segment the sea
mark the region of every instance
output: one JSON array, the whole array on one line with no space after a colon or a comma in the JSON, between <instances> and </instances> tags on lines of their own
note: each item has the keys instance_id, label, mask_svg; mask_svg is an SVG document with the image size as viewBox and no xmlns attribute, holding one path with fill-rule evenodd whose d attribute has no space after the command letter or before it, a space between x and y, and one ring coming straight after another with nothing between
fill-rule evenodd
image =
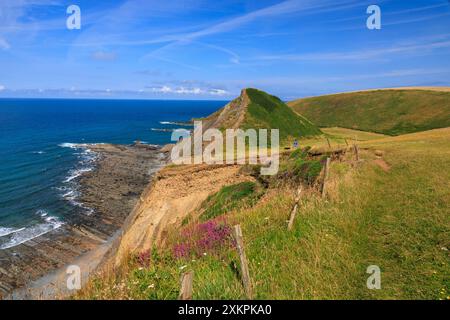
<instances>
[{"instance_id":1,"label":"sea","mask_svg":"<svg viewBox=\"0 0 450 320\"><path fill-rule=\"evenodd\" d=\"M131 144L137 140L154 145L163 145L171 142L171 130L180 128L188 129L190 120L208 115L225 105L226 101L135 100L39 99L0 99L0 250L11 248L59 228L64 224L68 216L79 214L95 214L92 209L77 200L80 195L78 179L83 173L94 169L98 155L86 147L79 147L95 143Z\"/></svg>"}]
</instances>

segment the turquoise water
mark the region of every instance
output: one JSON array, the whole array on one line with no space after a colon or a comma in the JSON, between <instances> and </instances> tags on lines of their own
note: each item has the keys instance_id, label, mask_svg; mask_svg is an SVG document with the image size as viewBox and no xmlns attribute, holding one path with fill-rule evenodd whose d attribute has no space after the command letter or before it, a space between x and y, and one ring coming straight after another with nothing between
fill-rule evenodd
<instances>
[{"instance_id":1,"label":"turquoise water","mask_svg":"<svg viewBox=\"0 0 450 320\"><path fill-rule=\"evenodd\" d=\"M73 144L86 143L110 143L129 144L137 140L159 145L170 143L171 132L151 129L169 129L181 127L170 122L181 122L210 114L226 103L222 101L168 101L146 100L73 100L51 99L0 99L0 250L12 247L61 226L68 215L91 213L89 208L78 202L77 178L82 172L92 170L97 156L88 150L75 148Z\"/></svg>"}]
</instances>

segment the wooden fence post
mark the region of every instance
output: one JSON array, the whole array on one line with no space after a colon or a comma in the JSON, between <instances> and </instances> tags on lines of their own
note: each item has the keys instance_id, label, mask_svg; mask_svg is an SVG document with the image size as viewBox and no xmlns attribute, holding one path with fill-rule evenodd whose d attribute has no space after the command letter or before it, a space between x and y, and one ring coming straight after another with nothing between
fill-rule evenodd
<instances>
[{"instance_id":1,"label":"wooden fence post","mask_svg":"<svg viewBox=\"0 0 450 320\"><path fill-rule=\"evenodd\" d=\"M322 186L322 198L324 198L326 194L326 188L327 180L329 175L330 159L329 157L328 157L325 164L324 172L324 176Z\"/></svg>"},{"instance_id":2,"label":"wooden fence post","mask_svg":"<svg viewBox=\"0 0 450 320\"><path fill-rule=\"evenodd\" d=\"M354 144L354 150L356 158L356 161L359 161L359 150L357 144Z\"/></svg>"},{"instance_id":3,"label":"wooden fence post","mask_svg":"<svg viewBox=\"0 0 450 320\"><path fill-rule=\"evenodd\" d=\"M293 225L298 208L298 202L299 202L302 190L301 186L300 186L297 191L297 194L295 200L295 204L293 209L291 213L288 225L288 230L291 230Z\"/></svg>"},{"instance_id":4,"label":"wooden fence post","mask_svg":"<svg viewBox=\"0 0 450 320\"><path fill-rule=\"evenodd\" d=\"M192 298L192 293L193 287L192 283L193 279L193 271L189 271L191 272L183 273L181 281L181 286L179 296L179 300L191 300Z\"/></svg>"},{"instance_id":5,"label":"wooden fence post","mask_svg":"<svg viewBox=\"0 0 450 320\"><path fill-rule=\"evenodd\" d=\"M245 291L248 299L253 299L253 291L249 271L247 259L245 253L243 239L242 231L240 225L234 225L234 234L236 242L237 249L240 257L241 273Z\"/></svg>"}]
</instances>

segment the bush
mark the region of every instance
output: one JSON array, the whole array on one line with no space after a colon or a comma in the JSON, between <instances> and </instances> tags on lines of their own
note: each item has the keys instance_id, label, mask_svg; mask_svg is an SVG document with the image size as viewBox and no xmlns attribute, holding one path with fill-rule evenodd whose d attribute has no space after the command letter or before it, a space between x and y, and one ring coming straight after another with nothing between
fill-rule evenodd
<instances>
[{"instance_id":1,"label":"bush","mask_svg":"<svg viewBox=\"0 0 450 320\"><path fill-rule=\"evenodd\" d=\"M308 155L308 151L312 148L309 146L304 147L306 148L300 149L300 148L292 152L289 158L292 159L298 159L298 158L302 159L306 159Z\"/></svg>"},{"instance_id":2,"label":"bush","mask_svg":"<svg viewBox=\"0 0 450 320\"><path fill-rule=\"evenodd\" d=\"M317 160L310 160L298 159L295 161L294 168L294 174L303 181L309 184L310 185L314 184L322 169L322 165L321 161Z\"/></svg>"}]
</instances>

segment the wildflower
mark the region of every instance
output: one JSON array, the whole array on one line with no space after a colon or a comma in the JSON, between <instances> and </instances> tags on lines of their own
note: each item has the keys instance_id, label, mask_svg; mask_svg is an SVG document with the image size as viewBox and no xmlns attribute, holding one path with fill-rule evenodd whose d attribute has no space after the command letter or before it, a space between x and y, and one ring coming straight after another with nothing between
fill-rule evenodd
<instances>
[{"instance_id":1,"label":"wildflower","mask_svg":"<svg viewBox=\"0 0 450 320\"><path fill-rule=\"evenodd\" d=\"M182 258L188 256L189 253L191 249L189 244L185 243L181 243L176 245L173 250L175 258Z\"/></svg>"},{"instance_id":2,"label":"wildflower","mask_svg":"<svg viewBox=\"0 0 450 320\"><path fill-rule=\"evenodd\" d=\"M182 266L178 269L182 270L186 268L187 266L188 265L184 265Z\"/></svg>"},{"instance_id":3,"label":"wildflower","mask_svg":"<svg viewBox=\"0 0 450 320\"><path fill-rule=\"evenodd\" d=\"M145 267L149 266L151 257L150 249L146 251L142 252L138 254L137 259L137 261L141 267Z\"/></svg>"},{"instance_id":4,"label":"wildflower","mask_svg":"<svg viewBox=\"0 0 450 320\"><path fill-rule=\"evenodd\" d=\"M208 252L213 252L222 248L227 245L231 245L231 227L223 221L216 220L212 220L186 228L180 232L183 241L173 246L173 255L177 258L185 258L192 255L201 256L201 255L206 256Z\"/></svg>"}]
</instances>

